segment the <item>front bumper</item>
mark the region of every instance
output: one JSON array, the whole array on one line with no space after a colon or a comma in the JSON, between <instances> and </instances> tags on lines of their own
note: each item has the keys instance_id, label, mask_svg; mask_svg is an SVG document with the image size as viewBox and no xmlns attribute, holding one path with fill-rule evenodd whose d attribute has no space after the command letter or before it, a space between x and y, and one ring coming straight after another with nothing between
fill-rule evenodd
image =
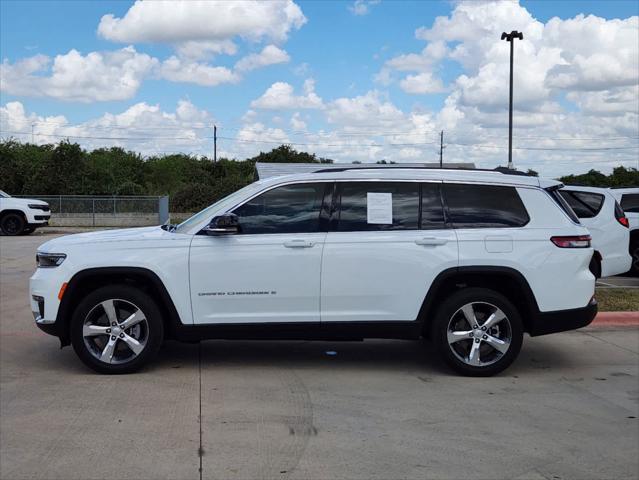
<instances>
[{"instance_id":1,"label":"front bumper","mask_svg":"<svg viewBox=\"0 0 639 480\"><path fill-rule=\"evenodd\" d=\"M577 329L587 326L592 322L596 315L598 310L598 306L594 296L588 305L581 308L555 311L545 312L539 312L533 320L530 327L530 336L537 336Z\"/></svg>"}]
</instances>

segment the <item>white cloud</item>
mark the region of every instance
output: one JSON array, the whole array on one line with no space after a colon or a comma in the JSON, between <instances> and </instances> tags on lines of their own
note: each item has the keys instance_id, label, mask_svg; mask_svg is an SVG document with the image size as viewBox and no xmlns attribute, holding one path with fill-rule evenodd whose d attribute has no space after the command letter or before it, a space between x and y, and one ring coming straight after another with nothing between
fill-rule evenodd
<instances>
[{"instance_id":1,"label":"white cloud","mask_svg":"<svg viewBox=\"0 0 639 480\"><path fill-rule=\"evenodd\" d=\"M331 102L327 108L327 120L331 123L343 125L348 129L356 129L363 126L369 126L373 123L381 127L387 127L392 126L395 130L405 119L403 112L390 102L381 98L381 94L376 91L369 91L365 95L357 96L353 98L339 98Z\"/></svg>"},{"instance_id":2,"label":"white cloud","mask_svg":"<svg viewBox=\"0 0 639 480\"><path fill-rule=\"evenodd\" d=\"M437 78L434 78L430 72L425 72L415 75L409 75L400 81L400 86L404 92L412 94L426 94L443 92L445 89L441 80Z\"/></svg>"},{"instance_id":3,"label":"white cloud","mask_svg":"<svg viewBox=\"0 0 639 480\"><path fill-rule=\"evenodd\" d=\"M374 5L379 4L381 0L355 0L348 8L351 13L357 16L361 16L366 15L370 12L370 7Z\"/></svg>"},{"instance_id":4,"label":"white cloud","mask_svg":"<svg viewBox=\"0 0 639 480\"><path fill-rule=\"evenodd\" d=\"M154 42L175 44L190 41L216 41L227 40L237 36L251 40L268 39L275 42L285 41L291 30L298 29L307 21L298 5L291 0L273 0L269 1L247 0L226 1L222 0L195 0L180 2L158 1L137 1L133 4L122 18L118 18L111 14L103 15L98 27L98 35L109 40L128 43L147 42Z\"/></svg>"},{"instance_id":5,"label":"white cloud","mask_svg":"<svg viewBox=\"0 0 639 480\"><path fill-rule=\"evenodd\" d=\"M299 112L295 112L291 118L290 121L290 125L293 130L298 131L304 131L307 129L307 125L305 121L301 118L301 116Z\"/></svg>"},{"instance_id":6,"label":"white cloud","mask_svg":"<svg viewBox=\"0 0 639 480\"><path fill-rule=\"evenodd\" d=\"M290 58L286 51L283 50L274 45L266 45L261 52L247 55L238 61L235 66L236 70L244 72L275 64L286 63L290 60Z\"/></svg>"},{"instance_id":7,"label":"white cloud","mask_svg":"<svg viewBox=\"0 0 639 480\"><path fill-rule=\"evenodd\" d=\"M194 83L203 86L213 87L225 83L237 83L240 79L238 74L225 67L213 66L180 58L175 56L172 56L162 63L160 70L160 76L165 79L174 82Z\"/></svg>"},{"instance_id":8,"label":"white cloud","mask_svg":"<svg viewBox=\"0 0 639 480\"><path fill-rule=\"evenodd\" d=\"M274 110L299 109L319 109L323 107L322 99L314 92L314 81L308 78L304 83L304 95L295 95L293 86L285 82L277 82L271 85L261 97L251 102L251 107L256 108Z\"/></svg>"},{"instance_id":9,"label":"white cloud","mask_svg":"<svg viewBox=\"0 0 639 480\"><path fill-rule=\"evenodd\" d=\"M0 88L5 92L13 95L32 96L36 97L45 96L63 100L85 102L123 100L134 96L144 78L151 73L158 63L156 59L139 52L131 46L119 50L108 52L92 52L84 56L76 50L71 50L66 54L58 55L52 60L44 55L37 55L12 64L5 60L0 66Z\"/></svg>"},{"instance_id":10,"label":"white cloud","mask_svg":"<svg viewBox=\"0 0 639 480\"><path fill-rule=\"evenodd\" d=\"M237 51L237 46L232 40L226 39L225 40L213 41L189 41L178 43L176 46L177 53L181 57L198 60L198 59L209 58L216 54L236 55Z\"/></svg>"},{"instance_id":11,"label":"white cloud","mask_svg":"<svg viewBox=\"0 0 639 480\"><path fill-rule=\"evenodd\" d=\"M180 100L174 112L163 111L158 105L151 105L144 102L137 103L118 114L106 113L99 117L79 124L71 125L64 116L44 116L33 113L27 113L21 102L9 102L0 108L0 125L3 138L13 137L23 141L31 141L31 126L33 125L34 139L37 144L56 143L66 137L88 149L117 146L139 152L144 155L178 152L198 154L210 154L212 147L210 125L214 123L214 119L210 113L199 109L187 100ZM26 132L21 134L7 132Z\"/></svg>"}]
</instances>

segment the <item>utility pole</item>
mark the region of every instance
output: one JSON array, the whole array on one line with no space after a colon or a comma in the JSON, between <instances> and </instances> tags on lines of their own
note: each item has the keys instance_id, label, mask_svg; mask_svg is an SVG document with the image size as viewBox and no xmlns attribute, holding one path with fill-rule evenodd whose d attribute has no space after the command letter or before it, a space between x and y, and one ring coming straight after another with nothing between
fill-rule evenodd
<instances>
[{"instance_id":1,"label":"utility pole","mask_svg":"<svg viewBox=\"0 0 639 480\"><path fill-rule=\"evenodd\" d=\"M217 161L217 128L215 124L214 126L214 163L218 162Z\"/></svg>"},{"instance_id":2,"label":"utility pole","mask_svg":"<svg viewBox=\"0 0 639 480\"><path fill-rule=\"evenodd\" d=\"M440 134L440 147L439 158L440 168L443 168L443 133L444 135L443 129Z\"/></svg>"},{"instance_id":3,"label":"utility pole","mask_svg":"<svg viewBox=\"0 0 639 480\"><path fill-rule=\"evenodd\" d=\"M34 144L34 130L35 122L32 122L31 127L31 143Z\"/></svg>"},{"instance_id":4,"label":"utility pole","mask_svg":"<svg viewBox=\"0 0 639 480\"><path fill-rule=\"evenodd\" d=\"M510 84L509 107L509 146L508 169L513 169L512 156L512 129L513 121L512 123L513 113L513 68L514 46L514 40L516 39L523 40L523 33L513 30L510 34L503 32L500 39L510 42Z\"/></svg>"}]
</instances>

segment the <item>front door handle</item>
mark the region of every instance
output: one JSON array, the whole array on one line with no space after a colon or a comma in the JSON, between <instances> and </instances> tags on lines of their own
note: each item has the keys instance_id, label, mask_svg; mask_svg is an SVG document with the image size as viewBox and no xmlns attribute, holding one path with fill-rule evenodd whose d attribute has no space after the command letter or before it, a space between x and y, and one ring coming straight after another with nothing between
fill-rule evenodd
<instances>
[{"instance_id":1,"label":"front door handle","mask_svg":"<svg viewBox=\"0 0 639 480\"><path fill-rule=\"evenodd\" d=\"M445 245L448 241L449 240L443 238L429 237L425 237L417 240L414 242L418 245L428 246L432 246Z\"/></svg>"},{"instance_id":2,"label":"front door handle","mask_svg":"<svg viewBox=\"0 0 639 480\"><path fill-rule=\"evenodd\" d=\"M292 240L284 242L284 246L288 248L309 248L314 246L314 242L299 239L299 240L295 239L297 240Z\"/></svg>"}]
</instances>

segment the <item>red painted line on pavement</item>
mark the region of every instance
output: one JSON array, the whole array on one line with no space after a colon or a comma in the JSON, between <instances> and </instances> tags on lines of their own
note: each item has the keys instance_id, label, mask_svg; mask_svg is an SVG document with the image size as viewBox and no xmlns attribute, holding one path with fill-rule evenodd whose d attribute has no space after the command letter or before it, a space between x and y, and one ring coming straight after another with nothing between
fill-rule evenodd
<instances>
[{"instance_id":1,"label":"red painted line on pavement","mask_svg":"<svg viewBox=\"0 0 639 480\"><path fill-rule=\"evenodd\" d=\"M600 326L600 327L615 326L628 326L632 327L636 326L639 327L639 312L599 312L593 321L591 325L595 327Z\"/></svg>"}]
</instances>

